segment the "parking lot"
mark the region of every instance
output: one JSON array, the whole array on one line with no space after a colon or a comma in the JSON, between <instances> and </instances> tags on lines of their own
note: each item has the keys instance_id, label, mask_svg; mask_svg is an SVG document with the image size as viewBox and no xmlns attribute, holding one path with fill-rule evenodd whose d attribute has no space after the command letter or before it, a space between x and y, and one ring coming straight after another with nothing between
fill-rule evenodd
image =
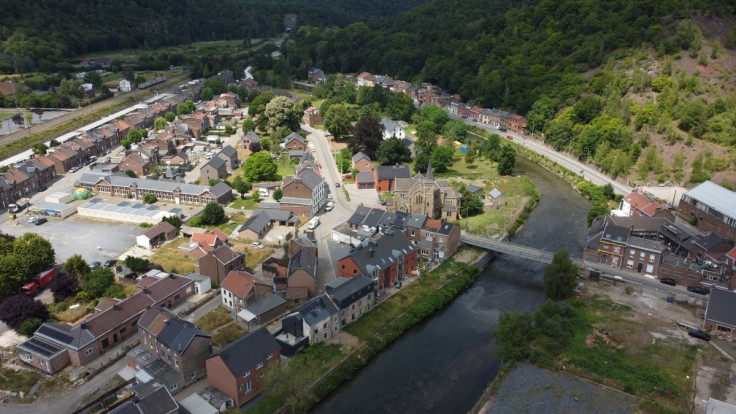
<instances>
[{"instance_id":1,"label":"parking lot","mask_svg":"<svg viewBox=\"0 0 736 414\"><path fill-rule=\"evenodd\" d=\"M21 236L25 233L30 232L36 233L51 241L56 253L56 263L63 263L69 257L75 254L81 254L87 262L96 261L102 261L112 258L116 258L124 250L134 244L136 236L142 234L146 229L138 226L115 223L108 223L87 221L75 215L63 221L53 220L38 226L27 222L28 214L20 214L16 220L7 220L7 214L3 214L4 219L0 224L0 231L16 236Z\"/></svg>"}]
</instances>

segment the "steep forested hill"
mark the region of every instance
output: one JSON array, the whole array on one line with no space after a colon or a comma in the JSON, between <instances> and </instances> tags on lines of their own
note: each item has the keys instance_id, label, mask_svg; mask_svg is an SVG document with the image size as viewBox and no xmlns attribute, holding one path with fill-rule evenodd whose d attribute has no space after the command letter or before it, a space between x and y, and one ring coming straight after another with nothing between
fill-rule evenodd
<instances>
[{"instance_id":1,"label":"steep forested hill","mask_svg":"<svg viewBox=\"0 0 736 414\"><path fill-rule=\"evenodd\" d=\"M467 0L459 4L452 0L437 0L393 18L351 24L343 29L302 27L283 45L284 63L292 66L294 76L305 77L304 68L315 64L328 72L374 72L408 80L431 82L488 107L497 107L528 114L530 128L546 133L547 142L597 164L613 174L643 180L698 182L713 176L726 185L736 185L736 153L736 102L734 58L736 31L733 27L736 4L730 1L650 0L543 0L539 1Z\"/></svg>"}]
</instances>

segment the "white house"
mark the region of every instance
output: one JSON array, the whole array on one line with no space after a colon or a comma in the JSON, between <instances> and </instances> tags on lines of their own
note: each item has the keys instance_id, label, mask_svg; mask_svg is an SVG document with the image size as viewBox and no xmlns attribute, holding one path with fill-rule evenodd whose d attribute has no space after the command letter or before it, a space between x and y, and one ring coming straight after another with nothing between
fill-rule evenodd
<instances>
[{"instance_id":1,"label":"white house","mask_svg":"<svg viewBox=\"0 0 736 414\"><path fill-rule=\"evenodd\" d=\"M126 79L121 79L119 83L119 88L118 88L120 92L130 92L132 89L130 81L129 81Z\"/></svg>"},{"instance_id":2,"label":"white house","mask_svg":"<svg viewBox=\"0 0 736 414\"><path fill-rule=\"evenodd\" d=\"M384 126L383 139L385 140L390 138L395 137L401 140L406 137L405 131L403 127L398 123L394 121L384 117L380 122Z\"/></svg>"},{"instance_id":3,"label":"white house","mask_svg":"<svg viewBox=\"0 0 736 414\"><path fill-rule=\"evenodd\" d=\"M194 280L195 294L200 294L198 295L204 294L210 291L212 286L210 277L197 273L188 273L184 277Z\"/></svg>"}]
</instances>

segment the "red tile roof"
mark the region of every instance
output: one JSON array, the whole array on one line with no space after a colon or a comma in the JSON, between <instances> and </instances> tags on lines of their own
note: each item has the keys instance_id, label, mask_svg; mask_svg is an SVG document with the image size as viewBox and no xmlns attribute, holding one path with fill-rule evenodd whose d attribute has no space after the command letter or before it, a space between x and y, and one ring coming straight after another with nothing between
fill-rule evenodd
<instances>
[{"instance_id":1,"label":"red tile roof","mask_svg":"<svg viewBox=\"0 0 736 414\"><path fill-rule=\"evenodd\" d=\"M227 276L223 281L221 287L241 299L245 299L248 294L253 290L256 284L268 286L269 285L259 280L249 273L244 271L230 271Z\"/></svg>"},{"instance_id":2,"label":"red tile roof","mask_svg":"<svg viewBox=\"0 0 736 414\"><path fill-rule=\"evenodd\" d=\"M642 194L636 192L632 192L624 198L624 201L628 202L632 207L641 212L647 216L651 217L659 210L663 209L663 206L651 200Z\"/></svg>"},{"instance_id":3,"label":"red tile roof","mask_svg":"<svg viewBox=\"0 0 736 414\"><path fill-rule=\"evenodd\" d=\"M728 253L727 251L726 256L736 261L736 248L732 248Z\"/></svg>"}]
</instances>

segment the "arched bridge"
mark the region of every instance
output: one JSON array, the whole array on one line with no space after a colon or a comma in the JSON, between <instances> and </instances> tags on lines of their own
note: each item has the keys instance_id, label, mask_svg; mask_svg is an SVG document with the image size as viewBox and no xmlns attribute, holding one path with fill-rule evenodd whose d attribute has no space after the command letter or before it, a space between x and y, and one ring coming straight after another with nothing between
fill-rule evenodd
<instances>
[{"instance_id":1,"label":"arched bridge","mask_svg":"<svg viewBox=\"0 0 736 414\"><path fill-rule=\"evenodd\" d=\"M545 250L537 249L505 241L503 241L487 237L463 232L461 236L461 242L468 245L505 254L512 255L535 261L550 264L552 260L554 253ZM586 267L583 259L570 257L574 264L582 268Z\"/></svg>"}]
</instances>

